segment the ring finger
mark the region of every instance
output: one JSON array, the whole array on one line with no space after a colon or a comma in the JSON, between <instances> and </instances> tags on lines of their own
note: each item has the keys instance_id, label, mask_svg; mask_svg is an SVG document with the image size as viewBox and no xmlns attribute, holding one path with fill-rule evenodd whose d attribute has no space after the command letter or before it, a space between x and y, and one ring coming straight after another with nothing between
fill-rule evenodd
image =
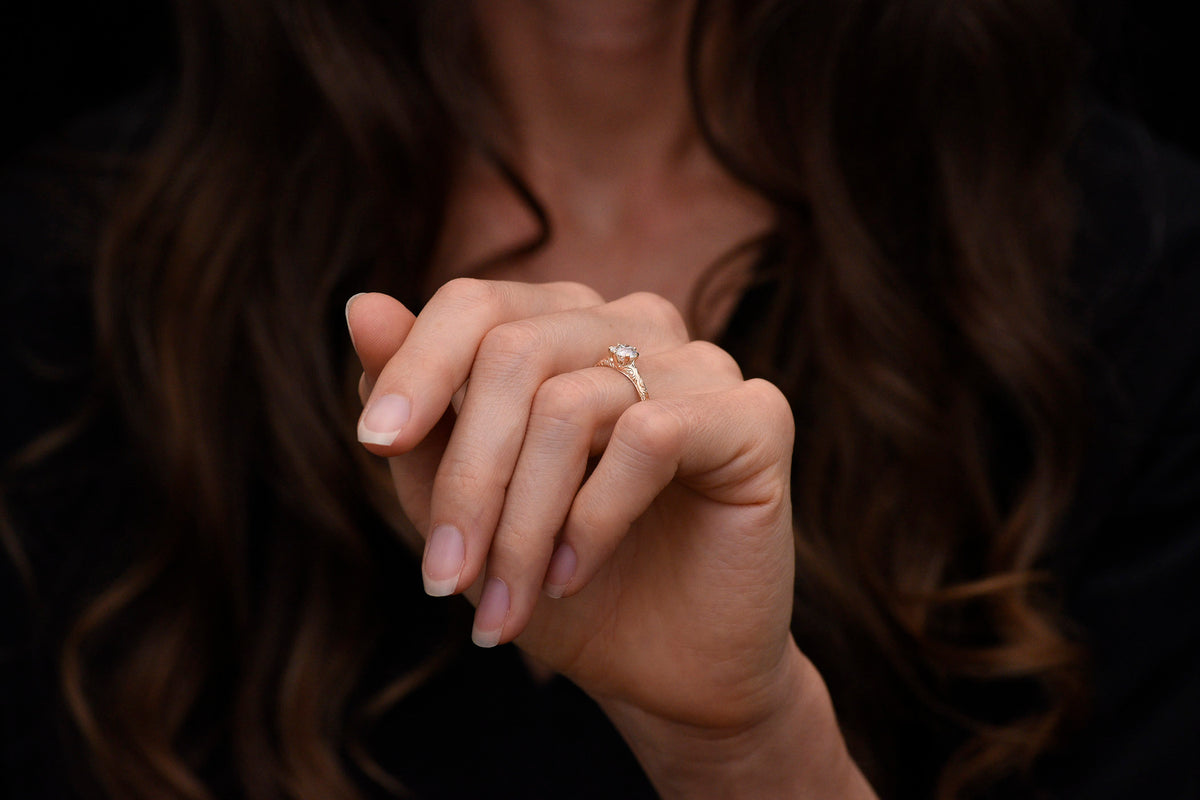
<instances>
[{"instance_id":1,"label":"ring finger","mask_svg":"<svg viewBox=\"0 0 1200 800\"><path fill-rule=\"evenodd\" d=\"M575 566L575 552L566 544L555 549L555 541L585 474L588 456L602 450L619 416L639 399L630 381L613 368L599 367L558 375L542 383L534 398L523 443L504 498L503 509L487 551L487 571L472 638L480 645L490 645L516 637L528 622L543 586L548 595L557 596L570 580ZM676 397L729 387L741 382L741 373L733 359L714 345L694 341L670 351L639 357L637 366L645 376L655 397Z\"/></svg>"}]
</instances>

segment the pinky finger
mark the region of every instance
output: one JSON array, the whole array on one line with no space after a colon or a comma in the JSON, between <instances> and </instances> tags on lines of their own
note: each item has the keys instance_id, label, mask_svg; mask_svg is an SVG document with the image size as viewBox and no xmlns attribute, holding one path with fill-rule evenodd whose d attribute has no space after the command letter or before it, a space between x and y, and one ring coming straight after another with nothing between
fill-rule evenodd
<instances>
[{"instance_id":1,"label":"pinky finger","mask_svg":"<svg viewBox=\"0 0 1200 800\"><path fill-rule=\"evenodd\" d=\"M750 380L730 390L634 404L619 418L603 457L574 500L547 575L546 590L552 597L577 593L613 553L630 528L674 479L709 502L732 508L755 507L756 513L742 519L758 519L760 524L789 513L786 509L792 434L792 417L786 402L776 388L763 381ZM763 530L779 527L768 523Z\"/></svg>"},{"instance_id":2,"label":"pinky finger","mask_svg":"<svg viewBox=\"0 0 1200 800\"><path fill-rule=\"evenodd\" d=\"M608 445L595 469L575 497L547 572L545 590L552 598L574 594L588 582L600 564L608 559L632 524L674 478L678 470L688 426L673 404L649 400L631 406L618 420Z\"/></svg>"}]
</instances>

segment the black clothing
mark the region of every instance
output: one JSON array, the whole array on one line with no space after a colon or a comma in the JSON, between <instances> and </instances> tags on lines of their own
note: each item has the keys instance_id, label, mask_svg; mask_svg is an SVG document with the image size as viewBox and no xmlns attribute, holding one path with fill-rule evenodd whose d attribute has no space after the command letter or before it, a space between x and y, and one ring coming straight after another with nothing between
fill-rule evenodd
<instances>
[{"instance_id":1,"label":"black clothing","mask_svg":"<svg viewBox=\"0 0 1200 800\"><path fill-rule=\"evenodd\" d=\"M1200 797L1200 605L1200 167L1152 141L1139 126L1098 111L1089 122L1072 161L1082 190L1083 218L1075 277L1079 305L1090 335L1091 442L1077 499L1050 557L1064 588L1067 606L1095 656L1094 716L1072 742L1038 767L1039 791L1060 798ZM484 652L466 645L440 674L404 701L376 733L389 764L421 798L650 797L654 794L616 732L590 700L561 678L542 685L531 679L510 646ZM114 416L112 425L93 431L75 453L72 470L24 493L5 496L49 606L32 610L9 559L0 568L0 795L11 797L71 797L58 733L65 721L55 694L56 645L47 635L87 591L81 577L118 559L95 520L120 518L123 504L138 502L122 428ZM76 234L57 206L47 206L22 181L46 172L16 164L0 184L0 267L3 271L4 331L2 363L6 412L0 442L6 459L39 431L70 413L87 384L90 328L86 276L56 269L56 248ZM443 600L424 597L415 560L409 566L412 616L434 625L462 625ZM936 755L912 768L918 786L936 769ZM748 324L754 314L735 312L733 325ZM450 707L470 710L461 716L444 713Z\"/></svg>"},{"instance_id":2,"label":"black clothing","mask_svg":"<svg viewBox=\"0 0 1200 800\"><path fill-rule=\"evenodd\" d=\"M1045 771L1064 797L1200 797L1200 765L1194 757L1200 746L1200 171L1195 163L1154 142L1143 128L1097 113L1075 157L1085 204L1076 277L1094 349L1090 365L1092 409L1091 439L1076 501L1055 548L1053 564L1065 587L1068 611L1083 629L1095 664L1092 717L1071 748Z\"/></svg>"}]
</instances>

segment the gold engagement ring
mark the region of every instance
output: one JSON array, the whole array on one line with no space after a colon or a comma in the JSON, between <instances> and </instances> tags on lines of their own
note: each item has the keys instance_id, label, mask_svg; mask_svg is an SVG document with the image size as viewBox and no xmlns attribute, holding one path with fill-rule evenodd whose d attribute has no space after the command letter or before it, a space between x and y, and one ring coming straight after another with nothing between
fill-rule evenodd
<instances>
[{"instance_id":1,"label":"gold engagement ring","mask_svg":"<svg viewBox=\"0 0 1200 800\"><path fill-rule=\"evenodd\" d=\"M605 366L617 370L627 378L633 385L638 394L640 402L648 399L648 393L636 366L636 360L639 354L635 347L623 344L616 344L608 348L610 355L603 358L597 362L595 366Z\"/></svg>"}]
</instances>

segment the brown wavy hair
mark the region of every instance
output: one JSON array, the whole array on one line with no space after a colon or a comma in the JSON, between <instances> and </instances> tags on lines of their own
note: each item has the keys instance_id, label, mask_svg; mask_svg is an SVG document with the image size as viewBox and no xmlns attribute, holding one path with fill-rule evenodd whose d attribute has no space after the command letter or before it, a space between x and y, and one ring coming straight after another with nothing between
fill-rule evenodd
<instances>
[{"instance_id":1,"label":"brown wavy hair","mask_svg":"<svg viewBox=\"0 0 1200 800\"><path fill-rule=\"evenodd\" d=\"M1038 563L1072 493L1080 393L1059 305L1070 252L1072 199L1061 161L1071 135L1075 53L1067 12L1048 0L765 0L697 3L689 68L696 117L713 151L732 173L775 205L778 226L753 243L754 280L727 342L748 374L767 376L786 392L796 412L797 638L825 674L854 754L884 796L935 780L941 797L959 797L1023 771L1051 747L1079 692L1078 657ZM388 573L404 560L393 532L403 526L378 467L353 441L355 361L341 323L344 298L361 289L385 290L418 305L456 157L474 147L506 169L499 143L479 140L479 112L488 106L466 4L400 0L179 0L180 78L171 109L154 144L139 160L101 242L94 287L98 376L133 438L142 500L128 521L125 566L81 607L62 644L62 689L98 782L113 797L206 799L231 789L250 799L361 797L365 780L402 792L359 743L371 720L432 668L441 637L432 627L398 658L406 679L390 683L373 671L388 613L403 613ZM511 169L510 183L544 222L534 249L552 235L544 209ZM905 719L919 719L942 738L912 743ZM910 756L927 743L927 772Z\"/></svg>"}]
</instances>

